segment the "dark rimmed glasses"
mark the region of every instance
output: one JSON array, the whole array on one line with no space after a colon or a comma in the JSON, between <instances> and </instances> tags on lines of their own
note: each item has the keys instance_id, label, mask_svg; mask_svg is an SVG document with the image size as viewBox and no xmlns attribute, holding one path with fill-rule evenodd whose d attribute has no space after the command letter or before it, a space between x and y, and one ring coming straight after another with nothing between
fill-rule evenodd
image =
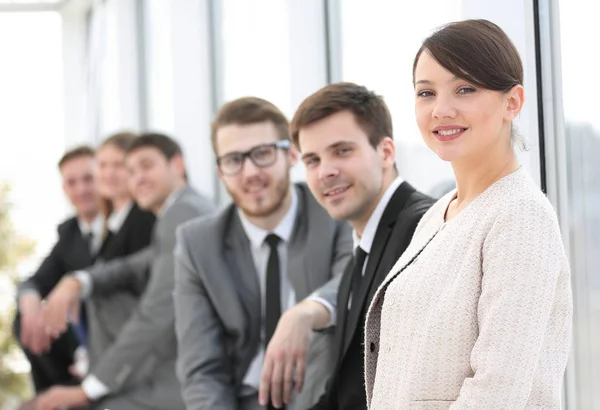
<instances>
[{"instance_id":1,"label":"dark rimmed glasses","mask_svg":"<svg viewBox=\"0 0 600 410\"><path fill-rule=\"evenodd\" d=\"M246 158L250 159L256 167L263 168L269 167L275 163L277 159L277 153L278 149L289 149L291 145L290 140L281 140L270 144L262 144L254 147L248 151L244 152L237 152L231 153L218 157L216 161L220 171L223 175L232 176L237 174L242 171Z\"/></svg>"}]
</instances>

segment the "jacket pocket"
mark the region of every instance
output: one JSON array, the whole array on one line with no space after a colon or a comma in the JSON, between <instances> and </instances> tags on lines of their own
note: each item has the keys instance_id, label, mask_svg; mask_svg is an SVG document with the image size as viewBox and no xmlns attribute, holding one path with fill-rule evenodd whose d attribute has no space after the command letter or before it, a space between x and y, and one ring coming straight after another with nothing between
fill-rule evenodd
<instances>
[{"instance_id":1,"label":"jacket pocket","mask_svg":"<svg viewBox=\"0 0 600 410\"><path fill-rule=\"evenodd\" d=\"M421 401L411 401L409 409L413 410L447 410L455 401L437 400L423 400Z\"/></svg>"}]
</instances>

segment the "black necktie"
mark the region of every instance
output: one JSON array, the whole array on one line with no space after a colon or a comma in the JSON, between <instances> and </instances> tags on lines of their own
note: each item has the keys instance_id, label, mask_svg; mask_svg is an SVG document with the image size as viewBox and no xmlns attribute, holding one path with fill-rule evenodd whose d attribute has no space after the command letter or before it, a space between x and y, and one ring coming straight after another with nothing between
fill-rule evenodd
<instances>
[{"instance_id":1,"label":"black necktie","mask_svg":"<svg viewBox=\"0 0 600 410\"><path fill-rule=\"evenodd\" d=\"M266 287L266 304L265 349L274 333L279 319L281 315L281 309L280 264L277 246L282 238L274 234L269 234L264 241L270 246L270 253L267 266ZM275 410L275 408L269 400L267 407L268 410ZM285 410L285 406L280 408Z\"/></svg>"},{"instance_id":2,"label":"black necktie","mask_svg":"<svg viewBox=\"0 0 600 410\"><path fill-rule=\"evenodd\" d=\"M368 254L359 246L358 246L355 251L353 263L352 280L351 297L350 306L355 297L359 291L362 280L363 274L363 266L366 258Z\"/></svg>"},{"instance_id":3,"label":"black necktie","mask_svg":"<svg viewBox=\"0 0 600 410\"><path fill-rule=\"evenodd\" d=\"M281 315L281 293L280 262L277 247L281 239L276 234L269 234L264 241L270 246L270 253L267 266L266 285L266 316L265 337L266 335L265 345L269 345L268 344L275 331L279 319Z\"/></svg>"},{"instance_id":4,"label":"black necktie","mask_svg":"<svg viewBox=\"0 0 600 410\"><path fill-rule=\"evenodd\" d=\"M94 235L92 231L89 232L83 235L85 241L91 254L93 254L93 243Z\"/></svg>"}]
</instances>

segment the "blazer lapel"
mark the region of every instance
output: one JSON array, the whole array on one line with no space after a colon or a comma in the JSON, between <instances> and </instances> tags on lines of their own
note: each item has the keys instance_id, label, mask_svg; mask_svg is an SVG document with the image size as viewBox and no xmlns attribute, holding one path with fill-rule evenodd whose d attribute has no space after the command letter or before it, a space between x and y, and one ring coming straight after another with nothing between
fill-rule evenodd
<instances>
[{"instance_id":1,"label":"blazer lapel","mask_svg":"<svg viewBox=\"0 0 600 410\"><path fill-rule=\"evenodd\" d=\"M379 268L392 231L397 220L398 215L404 206L410 196L415 190L409 183L403 182L396 190L392 196L383 213L378 225L370 253L369 253L362 284L358 293L352 296L351 308L348 314L347 332L344 345L344 354L348 348L363 312L375 278L381 275L387 275L389 272L379 272Z\"/></svg>"},{"instance_id":2,"label":"blazer lapel","mask_svg":"<svg viewBox=\"0 0 600 410\"><path fill-rule=\"evenodd\" d=\"M352 271L354 258L351 258L343 273L339 288L337 302L337 322L335 334L335 339L336 357L338 363L345 353L348 345L346 334L348 328L347 323L348 313L348 306L352 281Z\"/></svg>"},{"instance_id":3,"label":"blazer lapel","mask_svg":"<svg viewBox=\"0 0 600 410\"><path fill-rule=\"evenodd\" d=\"M104 237L102 243L100 247L94 255L91 255L95 262L99 262L105 259L104 255L107 255L113 249L117 249L123 245L122 240L118 240L122 237L122 235L114 234L109 230L104 233L103 231Z\"/></svg>"},{"instance_id":4,"label":"blazer lapel","mask_svg":"<svg viewBox=\"0 0 600 410\"><path fill-rule=\"evenodd\" d=\"M296 301L303 299L310 286L308 274L309 270L307 264L308 262L306 256L308 253L307 233L309 220L310 219L306 212L306 208L305 199L302 192L296 186L292 186L292 189L296 189L298 204L297 215L296 215L292 234L288 248L288 252L287 275L296 297Z\"/></svg>"},{"instance_id":5,"label":"blazer lapel","mask_svg":"<svg viewBox=\"0 0 600 410\"><path fill-rule=\"evenodd\" d=\"M249 316L250 322L253 327L258 323L260 327L261 313L261 299L260 287L254 261L251 252L250 243L244 231L235 208L233 208L230 215L231 219L229 229L225 230L225 260L238 297Z\"/></svg>"},{"instance_id":6,"label":"blazer lapel","mask_svg":"<svg viewBox=\"0 0 600 410\"><path fill-rule=\"evenodd\" d=\"M133 204L119 230L114 233L109 230L107 230L102 244L95 257L110 257L104 255L113 255L121 249L126 247L127 233L131 225L135 223L134 219L136 215L141 213L141 211L136 204Z\"/></svg>"}]
</instances>

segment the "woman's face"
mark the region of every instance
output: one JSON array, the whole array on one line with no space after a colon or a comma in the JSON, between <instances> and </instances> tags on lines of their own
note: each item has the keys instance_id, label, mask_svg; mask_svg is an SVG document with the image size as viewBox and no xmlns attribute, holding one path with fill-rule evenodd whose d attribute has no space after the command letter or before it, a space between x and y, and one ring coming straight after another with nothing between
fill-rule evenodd
<instances>
[{"instance_id":1,"label":"woman's face","mask_svg":"<svg viewBox=\"0 0 600 410\"><path fill-rule=\"evenodd\" d=\"M511 122L521 109L523 90L521 86L515 86L507 93L483 89L455 76L444 68L425 50L419 58L415 71L415 109L418 126L426 143L442 160L449 161L484 158L497 149L504 149L510 145Z\"/></svg>"},{"instance_id":2,"label":"woman's face","mask_svg":"<svg viewBox=\"0 0 600 410\"><path fill-rule=\"evenodd\" d=\"M125 154L121 149L111 144L100 147L96 154L96 178L98 185L98 189L101 196L107 199L112 200L129 197L128 184L127 186L128 174L124 162Z\"/></svg>"}]
</instances>

